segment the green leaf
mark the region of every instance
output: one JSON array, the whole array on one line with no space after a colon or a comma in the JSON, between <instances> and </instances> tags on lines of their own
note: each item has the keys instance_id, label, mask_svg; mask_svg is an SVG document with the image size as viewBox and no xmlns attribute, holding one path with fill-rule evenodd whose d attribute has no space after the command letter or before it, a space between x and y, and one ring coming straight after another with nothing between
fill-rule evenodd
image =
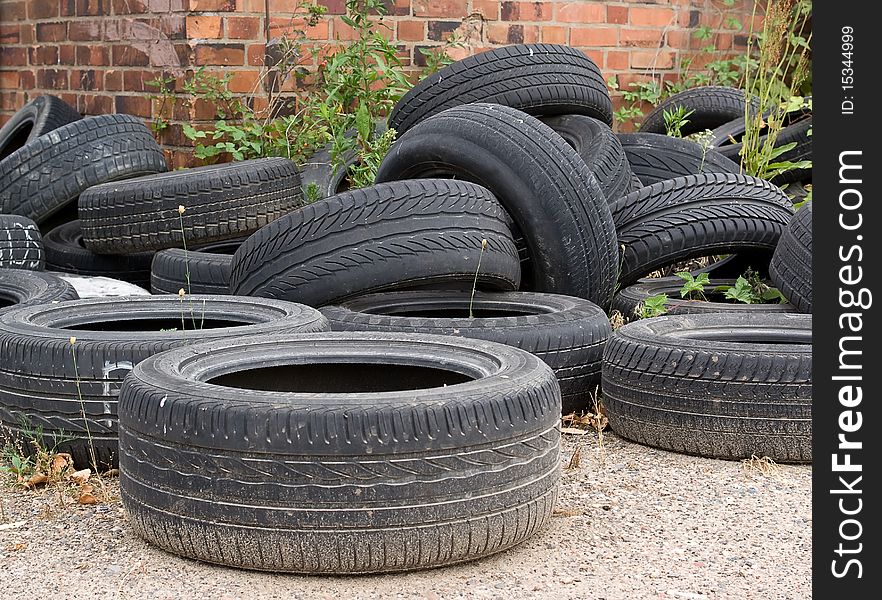
<instances>
[{"instance_id":1,"label":"green leaf","mask_svg":"<svg viewBox=\"0 0 882 600\"><path fill-rule=\"evenodd\" d=\"M755 303L753 292L751 285L743 276L739 276L734 286L730 287L725 293L726 298L747 304L751 304Z\"/></svg>"},{"instance_id":2,"label":"green leaf","mask_svg":"<svg viewBox=\"0 0 882 600\"><path fill-rule=\"evenodd\" d=\"M370 112L366 103L360 103L356 115L356 127L362 140L369 140L371 137L373 126Z\"/></svg>"}]
</instances>

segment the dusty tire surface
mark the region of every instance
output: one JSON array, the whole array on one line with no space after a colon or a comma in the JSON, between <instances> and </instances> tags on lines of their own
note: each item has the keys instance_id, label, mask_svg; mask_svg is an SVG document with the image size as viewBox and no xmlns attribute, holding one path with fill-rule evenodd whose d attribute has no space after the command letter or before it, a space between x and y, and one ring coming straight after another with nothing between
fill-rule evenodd
<instances>
[{"instance_id":1,"label":"dusty tire surface","mask_svg":"<svg viewBox=\"0 0 882 600\"><path fill-rule=\"evenodd\" d=\"M736 119L745 117L747 99L745 92L738 88L722 86L703 86L685 90L671 96L660 103L647 115L640 127L640 131L646 133L666 134L664 111L675 111L680 107L693 113L687 117L688 121L681 129L682 137L706 130L713 130ZM759 110L759 98L751 97L751 109L754 113Z\"/></svg>"},{"instance_id":2,"label":"dusty tire surface","mask_svg":"<svg viewBox=\"0 0 882 600\"><path fill-rule=\"evenodd\" d=\"M766 456L777 462L812 462L811 427L812 377L811 316L796 314L719 313L665 316L641 320L621 327L610 339L605 350L603 369L604 410L615 433L642 444L678 452L715 458L741 459Z\"/></svg>"},{"instance_id":3,"label":"dusty tire surface","mask_svg":"<svg viewBox=\"0 0 882 600\"><path fill-rule=\"evenodd\" d=\"M582 114L599 119L608 125L612 125L612 105L607 85L597 65L581 51L564 45L548 44L518 44L495 49L465 58L441 69L417 84L401 98L390 114L389 128L396 130L399 136L424 119L453 107L473 103L489 103L512 107L533 115Z\"/></svg>"},{"instance_id":4,"label":"dusty tire surface","mask_svg":"<svg viewBox=\"0 0 882 600\"><path fill-rule=\"evenodd\" d=\"M40 224L72 203L88 188L102 183L167 171L167 165L162 151L141 118L123 114L112 114L84 118L59 127L25 145L0 161L0 212L26 216Z\"/></svg>"},{"instance_id":5,"label":"dusty tire surface","mask_svg":"<svg viewBox=\"0 0 882 600\"><path fill-rule=\"evenodd\" d=\"M774 284L790 302L796 306L799 312L812 314L812 203L809 202L795 214L782 236L774 253L769 269L771 279Z\"/></svg>"},{"instance_id":6,"label":"dusty tire surface","mask_svg":"<svg viewBox=\"0 0 882 600\"><path fill-rule=\"evenodd\" d=\"M520 282L520 266L517 252L502 209L488 190L468 182L424 179L386 183L342 193L316 202L276 220L249 237L234 254L230 287L234 294L287 299L318 307L376 291L430 287L453 289L471 289L478 270L477 289L515 290Z\"/></svg>"},{"instance_id":7,"label":"dusty tire surface","mask_svg":"<svg viewBox=\"0 0 882 600\"><path fill-rule=\"evenodd\" d=\"M142 287L148 287L150 279L150 265L154 254L150 252L122 255L106 255L96 254L87 248L83 240L80 222L76 220L57 226L46 233L43 239L46 252L46 268L51 271L88 276L99 276L120 279Z\"/></svg>"},{"instance_id":8,"label":"dusty tire surface","mask_svg":"<svg viewBox=\"0 0 882 600\"><path fill-rule=\"evenodd\" d=\"M230 284L233 255L244 239L221 242L186 250L176 248L159 251L154 255L151 267L150 289L153 294L177 294L182 289L191 294L208 294L223 295L230 294Z\"/></svg>"},{"instance_id":9,"label":"dusty tire surface","mask_svg":"<svg viewBox=\"0 0 882 600\"><path fill-rule=\"evenodd\" d=\"M437 334L499 342L531 352L551 367L557 377L561 390L563 414L592 409L600 379L600 368L604 346L612 331L604 310L587 300L573 297L529 292L477 293L472 300L470 292L426 292L393 292L359 297L336 306L324 307L322 311L329 321L332 331L369 331ZM469 318L470 305L474 316Z\"/></svg>"},{"instance_id":10,"label":"dusty tire surface","mask_svg":"<svg viewBox=\"0 0 882 600\"><path fill-rule=\"evenodd\" d=\"M713 149L703 150L699 144L690 140L676 138L665 135L642 133L616 134L627 156L631 170L644 186L677 177L705 173L730 173L737 174L741 171L738 164Z\"/></svg>"},{"instance_id":11,"label":"dusty tire surface","mask_svg":"<svg viewBox=\"0 0 882 600\"><path fill-rule=\"evenodd\" d=\"M78 297L73 287L63 280L48 273L0 268L0 314L14 307L19 307L78 299Z\"/></svg>"},{"instance_id":12,"label":"dusty tire surface","mask_svg":"<svg viewBox=\"0 0 882 600\"><path fill-rule=\"evenodd\" d=\"M79 213L85 245L94 252L108 254L141 252L182 246L185 240L189 247L245 236L303 204L297 166L287 158L264 158L188 169L95 186L80 195ZM182 205L185 213L179 212Z\"/></svg>"},{"instance_id":13,"label":"dusty tire surface","mask_svg":"<svg viewBox=\"0 0 882 600\"><path fill-rule=\"evenodd\" d=\"M521 253L522 289L582 297L606 308L611 300L618 268L618 251L610 209L595 176L576 152L552 129L537 119L512 108L489 104L470 104L449 109L422 122L400 137L382 163L377 175L377 181L432 177L451 177L474 182L490 190L513 221L512 231Z\"/></svg>"},{"instance_id":14,"label":"dusty tire surface","mask_svg":"<svg viewBox=\"0 0 882 600\"><path fill-rule=\"evenodd\" d=\"M42 95L27 103L10 118L0 129L0 160L42 135L66 124L82 118L76 110L58 97L47 95Z\"/></svg>"},{"instance_id":15,"label":"dusty tire surface","mask_svg":"<svg viewBox=\"0 0 882 600\"><path fill-rule=\"evenodd\" d=\"M44 269L46 260L43 238L38 227L30 218L13 215L0 214L0 269L22 269L39 271Z\"/></svg>"},{"instance_id":16,"label":"dusty tire surface","mask_svg":"<svg viewBox=\"0 0 882 600\"><path fill-rule=\"evenodd\" d=\"M0 346L3 350L3 359L0 363L0 426L21 435L23 421L30 429L41 428L49 448L62 438L59 451L70 452L80 469L92 464L88 439L91 434L98 465L115 466L118 455L117 432L117 397L122 380L138 362L161 351L206 340L255 334L264 336L284 330L291 332L326 330L327 320L316 310L292 303L228 297L193 296L183 299L158 296L132 296L120 298L90 299L56 304L11 308L0 314ZM78 392L82 394L83 404L81 408ZM71 346L70 337L77 338Z\"/></svg>"},{"instance_id":17,"label":"dusty tire surface","mask_svg":"<svg viewBox=\"0 0 882 600\"><path fill-rule=\"evenodd\" d=\"M537 358L521 350L490 342L425 335L366 333L327 333L215 341L154 356L135 367L120 393L121 497L135 531L151 543L177 554L224 565L277 572L348 574L415 570L472 560L509 548L530 537L549 520L556 496L559 476L559 388L551 370ZM294 377L272 377L273 369L290 370Z\"/></svg>"},{"instance_id":18,"label":"dusty tire surface","mask_svg":"<svg viewBox=\"0 0 882 600\"><path fill-rule=\"evenodd\" d=\"M627 286L655 270L687 259L713 255L763 251L773 252L793 212L789 199L778 187L765 180L743 175L713 173L667 180L643 188L623 198L612 206L622 252L620 286Z\"/></svg>"}]
</instances>

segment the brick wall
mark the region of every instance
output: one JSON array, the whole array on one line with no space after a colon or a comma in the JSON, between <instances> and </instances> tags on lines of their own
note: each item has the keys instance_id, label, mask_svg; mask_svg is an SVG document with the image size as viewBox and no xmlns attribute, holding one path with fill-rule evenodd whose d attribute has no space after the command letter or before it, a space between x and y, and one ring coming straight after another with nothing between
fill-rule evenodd
<instances>
[{"instance_id":1,"label":"brick wall","mask_svg":"<svg viewBox=\"0 0 882 600\"><path fill-rule=\"evenodd\" d=\"M297 0L0 0L0 124L31 98L44 93L58 94L84 114L125 112L149 119L156 116L160 105L148 97L155 91L144 83L162 75L176 76L178 89L187 72L199 66L222 72L233 72L232 90L244 94L254 89L264 62L265 40L304 26L294 13ZM608 2L577 0L508 1L504 0L388 0L390 32L400 47L402 59L416 71L425 60L419 48L441 45L455 31L466 47L454 50L456 58L497 46L522 42L562 43L578 47L595 60L606 76L617 75L621 86L651 77L676 78L681 59L695 55L693 70L722 55L744 52L746 37L723 26L725 18L733 15L748 31L753 5L750 0L738 0L729 8L720 0L637 0ZM185 153L176 151L187 144L180 131L180 123L210 117L205 108L180 102L165 109L174 124L162 134L176 165L189 163ZM316 45L351 38L351 31L340 19L346 0L318 0L329 12L316 26L307 28L307 35ZM693 37L696 27L711 26L717 54L697 50L706 44Z\"/></svg>"}]
</instances>

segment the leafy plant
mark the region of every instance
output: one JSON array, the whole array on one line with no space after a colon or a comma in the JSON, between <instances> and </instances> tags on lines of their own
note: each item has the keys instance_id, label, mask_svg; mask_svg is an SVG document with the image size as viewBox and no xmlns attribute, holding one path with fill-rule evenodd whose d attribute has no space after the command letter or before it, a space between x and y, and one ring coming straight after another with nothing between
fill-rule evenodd
<instances>
[{"instance_id":1,"label":"leafy plant","mask_svg":"<svg viewBox=\"0 0 882 600\"><path fill-rule=\"evenodd\" d=\"M464 46L462 39L454 32L448 38L444 45L430 48L417 48L425 61L425 66L419 78L421 80L438 71L442 68L454 62L449 54L449 50L453 48L460 48Z\"/></svg>"},{"instance_id":2,"label":"leafy plant","mask_svg":"<svg viewBox=\"0 0 882 600\"><path fill-rule=\"evenodd\" d=\"M688 298L692 299L697 295L702 301L707 299L704 293L704 286L710 283L708 273L700 273L697 278L687 271L676 272L677 276L684 280L684 282L680 290L680 294L681 298Z\"/></svg>"},{"instance_id":3,"label":"leafy plant","mask_svg":"<svg viewBox=\"0 0 882 600\"><path fill-rule=\"evenodd\" d=\"M694 110L688 110L682 105L672 110L663 110L663 116L667 135L678 138L682 138L682 128L689 123L688 117L694 113Z\"/></svg>"},{"instance_id":4,"label":"leafy plant","mask_svg":"<svg viewBox=\"0 0 882 600\"><path fill-rule=\"evenodd\" d=\"M320 191L318 185L314 182L310 182L304 190L305 199L307 203L314 203L320 199Z\"/></svg>"},{"instance_id":5,"label":"leafy plant","mask_svg":"<svg viewBox=\"0 0 882 600\"><path fill-rule=\"evenodd\" d=\"M642 318L651 318L663 315L667 313L666 307L668 300L668 295L663 293L646 298L640 306L639 309L639 316Z\"/></svg>"},{"instance_id":6,"label":"leafy plant","mask_svg":"<svg viewBox=\"0 0 882 600\"><path fill-rule=\"evenodd\" d=\"M745 274L737 278L734 286L718 286L714 291L724 292L725 298L746 304L783 303L787 303L786 299L777 288L772 287L763 282L759 274L749 269Z\"/></svg>"}]
</instances>

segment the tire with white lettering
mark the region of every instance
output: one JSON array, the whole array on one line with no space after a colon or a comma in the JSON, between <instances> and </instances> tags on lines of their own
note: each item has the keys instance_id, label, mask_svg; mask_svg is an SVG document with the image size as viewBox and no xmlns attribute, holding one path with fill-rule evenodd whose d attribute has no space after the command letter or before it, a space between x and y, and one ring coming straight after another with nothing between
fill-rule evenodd
<instances>
[{"instance_id":1,"label":"tire with white lettering","mask_svg":"<svg viewBox=\"0 0 882 600\"><path fill-rule=\"evenodd\" d=\"M71 285L63 280L49 273L0 268L0 313L15 307L19 307L78 299L77 293Z\"/></svg>"},{"instance_id":2,"label":"tire with white lettering","mask_svg":"<svg viewBox=\"0 0 882 600\"><path fill-rule=\"evenodd\" d=\"M635 321L616 330L605 348L603 370L604 411L614 432L634 442L677 452L722 459L770 458L776 462L799 463L812 461L812 346L811 315L745 312L673 315Z\"/></svg>"},{"instance_id":3,"label":"tire with white lettering","mask_svg":"<svg viewBox=\"0 0 882 600\"><path fill-rule=\"evenodd\" d=\"M796 212L778 243L769 270L771 280L787 299L796 306L799 312L812 314L812 203L810 202Z\"/></svg>"},{"instance_id":4,"label":"tire with white lettering","mask_svg":"<svg viewBox=\"0 0 882 600\"><path fill-rule=\"evenodd\" d=\"M522 543L549 522L557 494L560 471L560 396L557 382L549 366L523 350L491 342L423 334L360 332L336 332L305 335L278 335L213 341L156 355L139 364L124 382L120 395L120 490L130 523L139 536L168 551L207 562L263 571L334 575L410 571L479 559Z\"/></svg>"},{"instance_id":5,"label":"tire with white lettering","mask_svg":"<svg viewBox=\"0 0 882 600\"><path fill-rule=\"evenodd\" d=\"M42 236L36 224L30 218L13 215L0 214L0 268L11 269L43 270L45 266L45 254Z\"/></svg>"},{"instance_id":6,"label":"tire with white lettering","mask_svg":"<svg viewBox=\"0 0 882 600\"><path fill-rule=\"evenodd\" d=\"M161 351L206 340L257 334L266 336L272 333L324 331L328 322L317 310L301 305L279 301L221 296L190 296L183 300L166 296L131 296L123 298L88 299L52 304L11 308L0 314L0 346L3 350L3 359L0 363L0 425L16 436L41 428L47 447L71 453L77 466L82 468L92 465L92 451L99 466L115 466L117 459L117 396L122 380L138 362Z\"/></svg>"}]
</instances>

